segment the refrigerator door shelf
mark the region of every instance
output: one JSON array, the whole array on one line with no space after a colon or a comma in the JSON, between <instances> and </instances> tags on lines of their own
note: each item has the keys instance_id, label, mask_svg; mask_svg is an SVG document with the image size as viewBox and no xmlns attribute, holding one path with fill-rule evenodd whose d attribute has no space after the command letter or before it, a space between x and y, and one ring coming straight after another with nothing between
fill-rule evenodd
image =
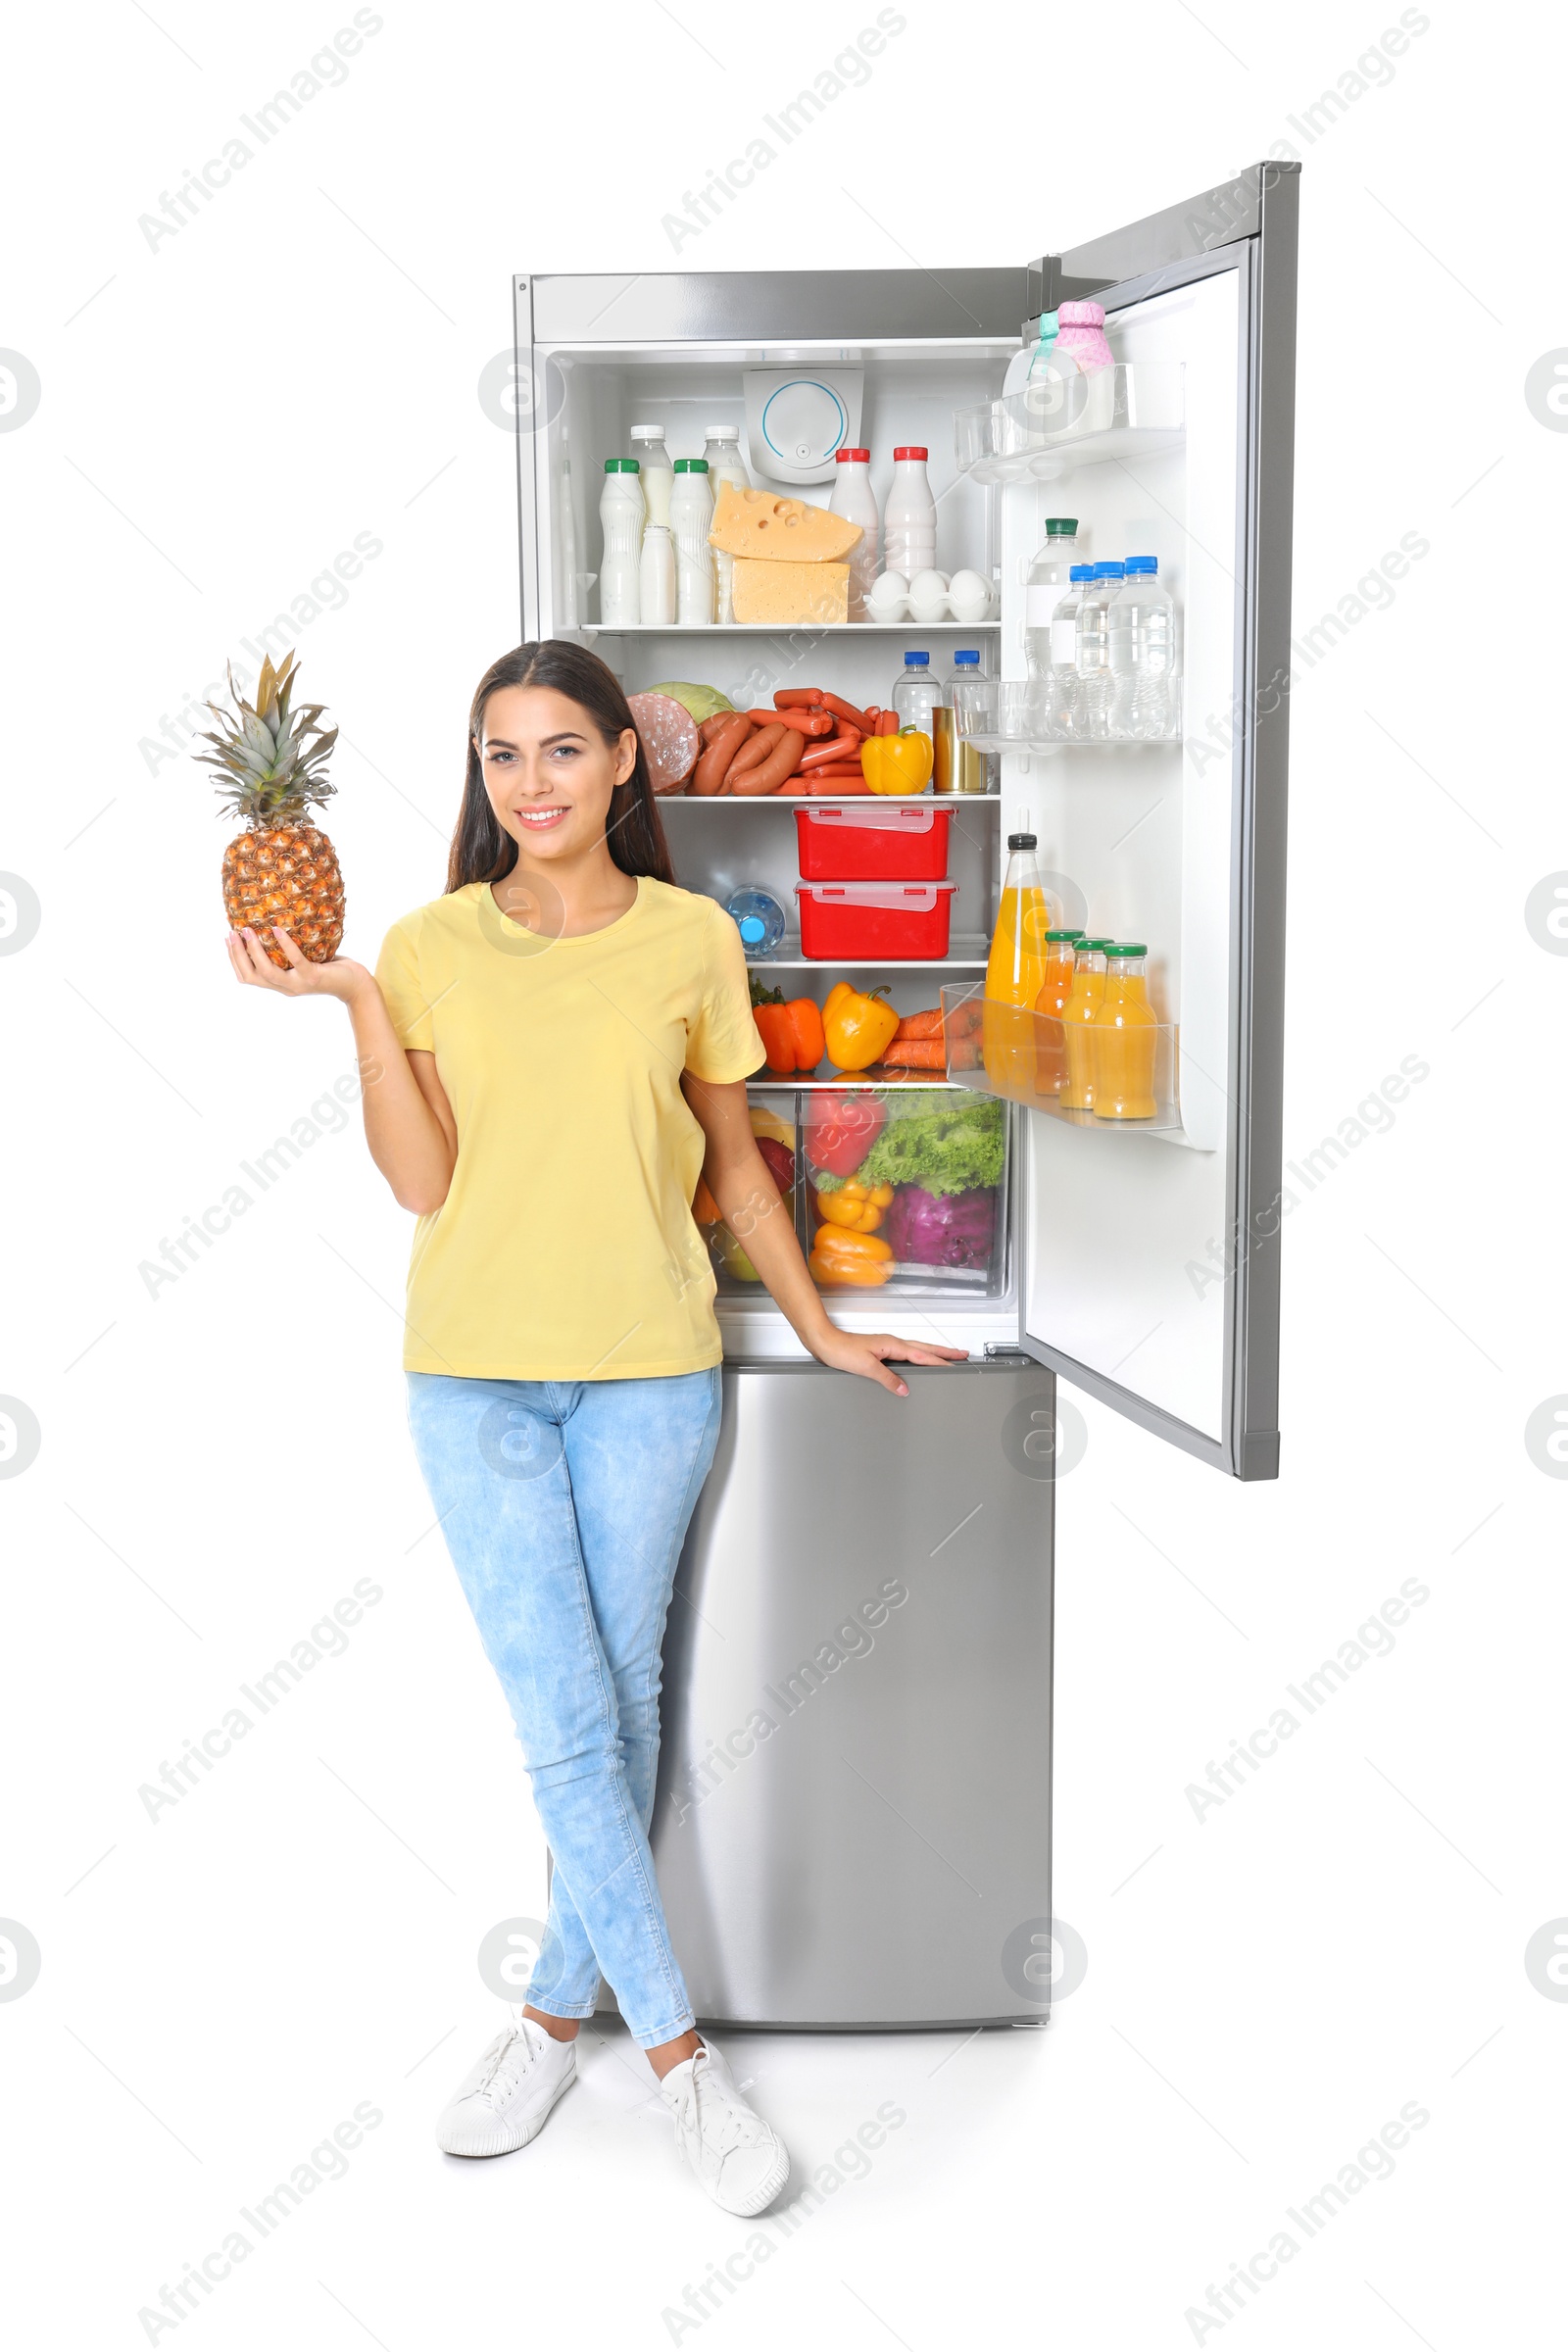
<instances>
[{"instance_id":1,"label":"refrigerator door shelf","mask_svg":"<svg viewBox=\"0 0 1568 2352\"><path fill-rule=\"evenodd\" d=\"M1050 1986L1036 1957L1051 1935L1052 1557L1055 1384L1040 1367L1014 1357L907 1372L907 1397L803 1363L726 1363L720 1449L688 1534L664 1643L662 1746L652 1840L672 1939L698 2015L708 2025L818 2031L1040 2025L1049 2017Z\"/></svg>"},{"instance_id":2,"label":"refrigerator door shelf","mask_svg":"<svg viewBox=\"0 0 1568 2352\"><path fill-rule=\"evenodd\" d=\"M1050 481L1063 478L1073 467L1116 460L1134 462L1179 448L1185 433L1184 366L1156 363L1118 366L1065 378L1046 376L1011 395L955 414L956 469L978 482Z\"/></svg>"},{"instance_id":3,"label":"refrigerator door shelf","mask_svg":"<svg viewBox=\"0 0 1568 2352\"><path fill-rule=\"evenodd\" d=\"M1143 1115L1115 1116L1068 1106L1039 1086L1040 1077L1059 1078L1067 1049L1062 1022L1036 1010L987 1000L977 988L965 987L943 989L948 1075L954 1085L1024 1107L1059 1125L1123 1136L1142 1135L1206 1152L1222 1150L1225 1138L1225 1096L1195 1067L1182 1061L1179 1028L1158 1023L1143 1033L1151 1045L1151 1109Z\"/></svg>"}]
</instances>

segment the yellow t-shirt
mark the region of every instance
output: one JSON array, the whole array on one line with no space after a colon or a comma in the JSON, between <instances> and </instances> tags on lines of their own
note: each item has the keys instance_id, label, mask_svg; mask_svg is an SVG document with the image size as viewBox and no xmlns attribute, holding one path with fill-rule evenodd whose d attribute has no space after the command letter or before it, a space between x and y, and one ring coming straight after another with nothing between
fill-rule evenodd
<instances>
[{"instance_id":1,"label":"yellow t-shirt","mask_svg":"<svg viewBox=\"0 0 1568 2352\"><path fill-rule=\"evenodd\" d=\"M690 1209L704 1158L705 1139L679 1089L683 1071L719 1083L748 1077L765 1058L751 1009L744 953L735 923L712 900L640 876L635 905L607 928L584 936L544 940L500 913L487 883L464 886L392 926L376 973L404 1047L431 1051L457 1124L458 1152L447 1200L416 1226L408 1286L405 1367L424 1372L474 1377L579 1380L684 1374L721 1361L712 1271Z\"/></svg>"}]
</instances>

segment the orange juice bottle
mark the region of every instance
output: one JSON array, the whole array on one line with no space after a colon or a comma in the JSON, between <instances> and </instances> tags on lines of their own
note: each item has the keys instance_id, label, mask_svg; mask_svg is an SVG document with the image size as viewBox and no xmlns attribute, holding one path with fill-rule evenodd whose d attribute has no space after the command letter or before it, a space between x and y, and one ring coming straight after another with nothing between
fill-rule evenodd
<instances>
[{"instance_id":1,"label":"orange juice bottle","mask_svg":"<svg viewBox=\"0 0 1568 2352\"><path fill-rule=\"evenodd\" d=\"M1046 980L1049 958L1048 939L1054 909L1041 879L1036 835L1026 830L1008 836L1009 859L986 972L983 1059L993 1085L1033 1094L1035 1083L1034 1008Z\"/></svg>"},{"instance_id":2,"label":"orange juice bottle","mask_svg":"<svg viewBox=\"0 0 1568 2352\"><path fill-rule=\"evenodd\" d=\"M1090 1041L1092 1027L1098 1015L1105 985L1107 940L1091 937L1078 942L1072 984L1063 1015L1068 1078L1057 1096L1062 1108L1088 1109L1094 1106L1094 1080Z\"/></svg>"},{"instance_id":3,"label":"orange juice bottle","mask_svg":"<svg viewBox=\"0 0 1568 2352\"><path fill-rule=\"evenodd\" d=\"M1063 1021L1074 975L1077 947L1084 937L1081 928L1049 930L1047 976L1036 1003L1037 1018L1035 1022L1036 1067L1035 1092L1047 1096L1058 1096L1067 1080L1066 1045Z\"/></svg>"},{"instance_id":4,"label":"orange juice bottle","mask_svg":"<svg viewBox=\"0 0 1568 2352\"><path fill-rule=\"evenodd\" d=\"M1146 959L1148 951L1143 943L1112 943L1106 949L1106 975L1101 1004L1088 1033L1091 1051L1093 1108L1101 1118L1146 1119L1155 1116L1154 1078L1157 1032L1156 1015L1148 999Z\"/></svg>"}]
</instances>

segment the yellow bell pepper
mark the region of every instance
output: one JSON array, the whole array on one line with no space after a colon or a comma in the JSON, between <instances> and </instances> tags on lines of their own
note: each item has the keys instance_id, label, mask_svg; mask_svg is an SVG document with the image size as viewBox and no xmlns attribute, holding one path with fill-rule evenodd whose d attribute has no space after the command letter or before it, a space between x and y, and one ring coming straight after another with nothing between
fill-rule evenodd
<instances>
[{"instance_id":1,"label":"yellow bell pepper","mask_svg":"<svg viewBox=\"0 0 1568 2352\"><path fill-rule=\"evenodd\" d=\"M872 1233L852 1230L830 1222L817 1230L808 1266L818 1281L875 1286L887 1280L893 1271L891 1246Z\"/></svg>"},{"instance_id":2,"label":"yellow bell pepper","mask_svg":"<svg viewBox=\"0 0 1568 2352\"><path fill-rule=\"evenodd\" d=\"M866 1233L874 1231L882 1222L883 1212L893 1200L893 1187L884 1183L871 1188L852 1180L840 1188L814 1193L817 1213L831 1226Z\"/></svg>"},{"instance_id":3,"label":"yellow bell pepper","mask_svg":"<svg viewBox=\"0 0 1568 2352\"><path fill-rule=\"evenodd\" d=\"M933 737L921 731L906 728L901 734L866 738L860 748L862 773L869 790L876 795L907 795L921 793L931 778L934 759Z\"/></svg>"},{"instance_id":4,"label":"yellow bell pepper","mask_svg":"<svg viewBox=\"0 0 1568 2352\"><path fill-rule=\"evenodd\" d=\"M819 1284L846 1284L874 1287L886 1282L892 1271L890 1263L867 1259L825 1258L814 1250L808 1261L808 1269Z\"/></svg>"},{"instance_id":5,"label":"yellow bell pepper","mask_svg":"<svg viewBox=\"0 0 1568 2352\"><path fill-rule=\"evenodd\" d=\"M863 996L845 982L834 987L823 1008L823 1028L828 1055L838 1068L851 1071L862 1069L877 1061L898 1031L900 1015L885 1000L884 989Z\"/></svg>"}]
</instances>

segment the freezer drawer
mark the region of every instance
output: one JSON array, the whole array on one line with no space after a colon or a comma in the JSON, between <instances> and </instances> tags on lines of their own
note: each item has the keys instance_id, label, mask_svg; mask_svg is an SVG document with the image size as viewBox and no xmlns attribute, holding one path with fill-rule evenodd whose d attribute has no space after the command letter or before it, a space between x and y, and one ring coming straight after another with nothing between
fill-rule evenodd
<instances>
[{"instance_id":1,"label":"freezer drawer","mask_svg":"<svg viewBox=\"0 0 1568 2352\"><path fill-rule=\"evenodd\" d=\"M1050 1917L1052 1582L1054 1377L1015 1358L934 1370L907 1367L908 1398L811 1365L727 1364L720 1450L688 1536L664 1646L663 1751L652 1840L674 1944L701 2020L760 2027L864 2029L1043 2022L1047 2005L1020 1967Z\"/></svg>"}]
</instances>

